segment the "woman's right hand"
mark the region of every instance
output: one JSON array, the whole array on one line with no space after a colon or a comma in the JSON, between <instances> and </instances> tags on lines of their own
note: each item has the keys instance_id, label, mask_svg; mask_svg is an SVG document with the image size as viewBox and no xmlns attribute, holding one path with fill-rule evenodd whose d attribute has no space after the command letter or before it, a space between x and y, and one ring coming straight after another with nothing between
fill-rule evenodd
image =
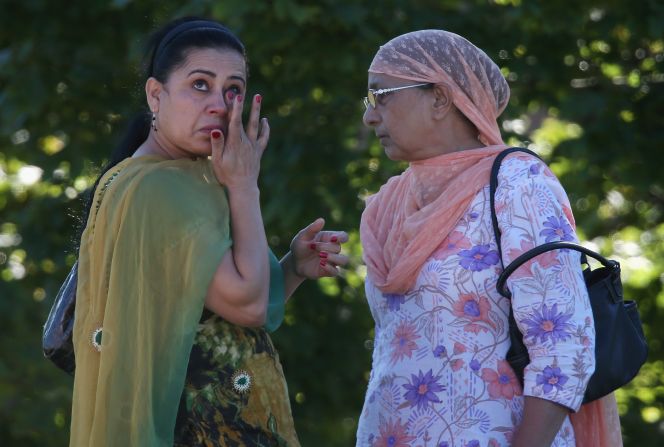
<instances>
[{"instance_id":1,"label":"woman's right hand","mask_svg":"<svg viewBox=\"0 0 664 447\"><path fill-rule=\"evenodd\" d=\"M215 174L218 181L230 189L241 188L256 188L260 168L260 161L269 139L269 126L266 118L260 119L261 95L255 95L252 102L252 106L246 131L243 127L242 121L243 103L243 95L238 95L233 100L230 112L230 120L226 136L219 130L212 131L210 135L212 150L212 161Z\"/></svg>"},{"instance_id":2,"label":"woman's right hand","mask_svg":"<svg viewBox=\"0 0 664 447\"><path fill-rule=\"evenodd\" d=\"M267 242L260 210L259 192L257 183L261 157L266 147L269 136L269 128L265 119L259 127L260 95L255 95L245 133L242 123L242 97L236 97L231 108L228 130L226 136L217 130L211 131L212 157L213 167L218 181L227 187L233 245L225 254L209 286L205 304L207 308L229 321L242 326L262 326L265 322L268 303L270 274Z\"/></svg>"}]
</instances>

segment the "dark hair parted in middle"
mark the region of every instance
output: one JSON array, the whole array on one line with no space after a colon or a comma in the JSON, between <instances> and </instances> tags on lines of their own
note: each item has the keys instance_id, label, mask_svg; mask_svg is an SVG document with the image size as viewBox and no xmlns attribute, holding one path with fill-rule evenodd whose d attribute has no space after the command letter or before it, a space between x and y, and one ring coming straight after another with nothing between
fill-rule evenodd
<instances>
[{"instance_id":1,"label":"dark hair parted in middle","mask_svg":"<svg viewBox=\"0 0 664 447\"><path fill-rule=\"evenodd\" d=\"M160 30L152 36L149 46L151 50L149 66L146 71L146 77L153 77L162 83L166 81L172 71L185 61L188 50L194 48L214 48L235 50L246 59L246 54L244 46L238 38L227 28L216 22L191 18L183 18Z\"/></svg>"},{"instance_id":2,"label":"dark hair parted in middle","mask_svg":"<svg viewBox=\"0 0 664 447\"><path fill-rule=\"evenodd\" d=\"M190 51L197 49L229 49L242 55L246 62L246 52L243 44L229 29L217 22L193 17L185 17L172 22L152 34L146 48L146 63L142 85L146 82L148 78L153 77L162 83L166 83L171 73L184 63ZM150 114L145 110L138 113L129 121L123 134L86 198L85 208L79 224L79 229L75 242L77 251L80 242L80 238L85 227L92 204L94 193L101 178L106 172L125 159L131 157L141 144L147 139L150 129Z\"/></svg>"}]
</instances>

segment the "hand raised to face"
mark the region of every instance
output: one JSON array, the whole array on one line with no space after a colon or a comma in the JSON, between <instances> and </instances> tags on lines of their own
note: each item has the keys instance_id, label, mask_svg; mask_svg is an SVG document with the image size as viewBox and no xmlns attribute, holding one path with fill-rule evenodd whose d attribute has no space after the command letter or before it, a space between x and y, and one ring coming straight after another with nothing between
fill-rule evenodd
<instances>
[{"instance_id":1,"label":"hand raised to face","mask_svg":"<svg viewBox=\"0 0 664 447\"><path fill-rule=\"evenodd\" d=\"M220 130L214 130L210 134L212 149L212 161L217 180L229 188L255 187L260 169L260 161L269 140L269 127L267 118L259 119L262 97L256 94L252 101L251 109L247 125L245 130L242 123L243 95L238 95L233 98L227 135L223 134Z\"/></svg>"}]
</instances>

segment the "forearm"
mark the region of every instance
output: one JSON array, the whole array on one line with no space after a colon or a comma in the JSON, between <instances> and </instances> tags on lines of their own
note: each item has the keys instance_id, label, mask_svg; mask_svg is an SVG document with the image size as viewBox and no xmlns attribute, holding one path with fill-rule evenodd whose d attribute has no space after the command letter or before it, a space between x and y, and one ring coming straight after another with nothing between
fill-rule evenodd
<instances>
[{"instance_id":1,"label":"forearm","mask_svg":"<svg viewBox=\"0 0 664 447\"><path fill-rule=\"evenodd\" d=\"M234 264L238 275L242 282L246 283L249 293L256 298L263 297L266 301L269 288L269 272L268 247L260 209L260 193L257 186L242 188L233 188L228 190L233 243L232 250Z\"/></svg>"},{"instance_id":2,"label":"forearm","mask_svg":"<svg viewBox=\"0 0 664 447\"><path fill-rule=\"evenodd\" d=\"M523 418L514 435L512 445L513 447L550 446L563 423L570 410L567 408L553 402L538 398L529 396L525 396L524 401L524 409Z\"/></svg>"},{"instance_id":3,"label":"forearm","mask_svg":"<svg viewBox=\"0 0 664 447\"><path fill-rule=\"evenodd\" d=\"M259 188L229 189L229 199L232 234L234 242L232 247L224 256L214 275L208 288L205 305L208 309L235 324L255 327L264 325L267 311L269 283L269 272L268 249L259 207Z\"/></svg>"},{"instance_id":4,"label":"forearm","mask_svg":"<svg viewBox=\"0 0 664 447\"><path fill-rule=\"evenodd\" d=\"M260 99L256 95L253 100L246 132L242 124L242 112L243 108L242 95L237 95L231 104L228 130L225 134L216 129L209 133L212 150L212 164L216 178L227 189L230 213L231 232L233 243L231 248L224 256L208 288L205 305L214 312L237 324L257 326L264 324L267 313L270 272L267 242L260 209L260 194L257 184L261 158L269 137L269 126L266 120L262 120L259 126Z\"/></svg>"},{"instance_id":5,"label":"forearm","mask_svg":"<svg viewBox=\"0 0 664 447\"><path fill-rule=\"evenodd\" d=\"M304 277L298 275L295 271L295 265L292 252L289 251L280 261L280 264L284 275L285 291L285 297L286 301L291 297L294 292L305 279Z\"/></svg>"}]
</instances>

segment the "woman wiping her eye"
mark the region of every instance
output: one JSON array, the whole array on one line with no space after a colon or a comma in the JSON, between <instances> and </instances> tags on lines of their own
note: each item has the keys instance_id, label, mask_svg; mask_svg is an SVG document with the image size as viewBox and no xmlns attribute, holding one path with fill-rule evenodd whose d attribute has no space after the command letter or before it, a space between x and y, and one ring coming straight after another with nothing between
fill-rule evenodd
<instances>
[{"instance_id":1,"label":"woman wiping her eye","mask_svg":"<svg viewBox=\"0 0 664 447\"><path fill-rule=\"evenodd\" d=\"M76 362L70 446L86 446L298 446L282 367L268 333L278 328L284 316L284 303L304 280L336 275L348 259L339 253L347 233L322 230L325 221L320 218L296 234L286 255L279 262L268 247L259 204L258 178L261 159L271 132L266 118L260 118L261 95L248 96L245 50L238 38L221 24L209 20L183 19L170 23L154 35L150 49L145 88L148 109L133 124L95 186L80 243L74 342ZM246 125L241 121L245 102L251 107Z\"/></svg>"}]
</instances>

